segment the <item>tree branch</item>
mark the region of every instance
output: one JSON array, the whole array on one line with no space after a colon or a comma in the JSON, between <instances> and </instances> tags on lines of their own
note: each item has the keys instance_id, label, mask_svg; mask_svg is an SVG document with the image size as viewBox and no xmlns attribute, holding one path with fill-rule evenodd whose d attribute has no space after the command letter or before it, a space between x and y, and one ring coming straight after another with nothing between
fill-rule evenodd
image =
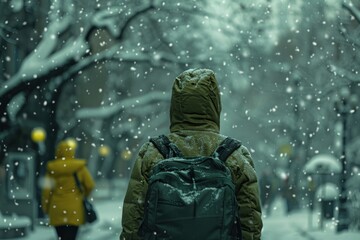
<instances>
[{"instance_id":1,"label":"tree branch","mask_svg":"<svg viewBox=\"0 0 360 240\"><path fill-rule=\"evenodd\" d=\"M95 13L92 24L85 34L85 39L89 39L92 32L97 29L101 28L105 28L116 40L123 40L125 32L129 25L134 19L143 14L151 10L155 9L154 5L151 3L149 6L140 8L133 13L130 17L126 19L120 28L117 27L120 21L119 17L123 10L122 8L113 8Z\"/></svg>"},{"instance_id":2,"label":"tree branch","mask_svg":"<svg viewBox=\"0 0 360 240\"><path fill-rule=\"evenodd\" d=\"M360 10L356 8L352 2L350 1L344 1L342 5L342 6L350 12L350 14L352 14L356 20L360 23Z\"/></svg>"},{"instance_id":3,"label":"tree branch","mask_svg":"<svg viewBox=\"0 0 360 240\"><path fill-rule=\"evenodd\" d=\"M348 80L355 82L360 82L360 77L359 72L355 72L355 73L340 67L336 66L332 64L331 63L328 67L328 70L335 75Z\"/></svg>"},{"instance_id":4,"label":"tree branch","mask_svg":"<svg viewBox=\"0 0 360 240\"><path fill-rule=\"evenodd\" d=\"M50 79L60 75L64 78L75 75L77 71L79 71L103 59L114 59L121 60L117 53L118 45L110 49L104 50L101 54L83 58L89 50L89 47L86 38L92 30L90 29L95 29L99 26L107 26L108 29L110 24L114 19L114 13L107 11L105 13L99 12L97 17L94 21L89 29L83 33L79 35L77 39L70 39L65 46L58 51L54 52L59 43L59 35L68 30L73 18L69 16L65 17L60 21L55 21L50 24L47 32L45 32L43 38L35 50L27 57L24 60L19 71L7 81L0 85L0 103L1 115L5 114L6 106L13 97L25 89L30 90ZM122 40L124 32L132 20L141 14L153 9L153 4L136 12L127 19L117 37L118 40ZM103 19L110 16L111 22L98 20ZM113 33L115 31L109 30Z\"/></svg>"},{"instance_id":5,"label":"tree branch","mask_svg":"<svg viewBox=\"0 0 360 240\"><path fill-rule=\"evenodd\" d=\"M155 7L152 3L149 6L143 9L138 10L131 16L126 20L122 26L119 34L116 39L118 40L122 40L124 37L125 30L127 29L129 25L134 19L140 15L156 8Z\"/></svg>"},{"instance_id":6,"label":"tree branch","mask_svg":"<svg viewBox=\"0 0 360 240\"><path fill-rule=\"evenodd\" d=\"M165 101L169 101L169 97L167 93L157 91L155 92L151 92L147 94L140 96L132 98L128 98L115 104L111 106L107 106L96 108L85 108L78 110L75 114L76 119L98 118L108 118L127 108L134 107L134 106L138 107L144 105L154 102Z\"/></svg>"},{"instance_id":7,"label":"tree branch","mask_svg":"<svg viewBox=\"0 0 360 240\"><path fill-rule=\"evenodd\" d=\"M84 54L87 49L87 43L80 37L73 41L69 41L68 44L59 51L53 53L59 42L59 35L68 29L71 23L71 18L67 17L60 21L54 22L49 25L49 30L45 33L43 38L34 51L24 59L20 69L12 78L0 85L0 99L11 97L23 90L23 85L30 85L32 81L39 83L41 80L48 79L52 76L62 73L68 66L73 64L78 58Z\"/></svg>"}]
</instances>

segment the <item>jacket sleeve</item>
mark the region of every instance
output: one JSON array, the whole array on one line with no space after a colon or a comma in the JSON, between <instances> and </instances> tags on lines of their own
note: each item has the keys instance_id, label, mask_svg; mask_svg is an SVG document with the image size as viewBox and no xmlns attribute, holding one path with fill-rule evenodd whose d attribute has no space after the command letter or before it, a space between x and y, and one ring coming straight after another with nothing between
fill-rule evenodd
<instances>
[{"instance_id":1,"label":"jacket sleeve","mask_svg":"<svg viewBox=\"0 0 360 240\"><path fill-rule=\"evenodd\" d=\"M120 240L134 240L140 239L138 235L138 230L140 226L142 219L144 211L144 205L145 197L147 189L147 182L146 171L144 165L145 160L149 157L148 149L149 147L149 143L145 143L141 148L135 161L132 171L124 201L123 207L122 218L122 232L120 236Z\"/></svg>"},{"instance_id":2,"label":"jacket sleeve","mask_svg":"<svg viewBox=\"0 0 360 240\"><path fill-rule=\"evenodd\" d=\"M94 180L89 171L87 167L85 166L86 167L82 168L81 173L82 181L81 181L84 188L84 196L87 197L91 194L92 190L95 188L95 184Z\"/></svg>"},{"instance_id":3,"label":"jacket sleeve","mask_svg":"<svg viewBox=\"0 0 360 240\"><path fill-rule=\"evenodd\" d=\"M260 202L258 182L256 174L254 167L253 161L249 152L245 147L241 147L239 151L236 151L236 154L233 154L231 164L236 186L237 202L238 200L240 221L242 232L243 240L261 240L261 233L263 225L261 217L261 207Z\"/></svg>"}]
</instances>

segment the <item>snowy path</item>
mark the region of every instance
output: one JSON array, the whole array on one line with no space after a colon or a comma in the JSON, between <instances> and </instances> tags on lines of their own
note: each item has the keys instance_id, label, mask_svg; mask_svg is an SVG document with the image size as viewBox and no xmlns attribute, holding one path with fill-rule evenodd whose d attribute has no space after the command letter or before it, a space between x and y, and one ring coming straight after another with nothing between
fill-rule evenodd
<instances>
[{"instance_id":1,"label":"snowy path","mask_svg":"<svg viewBox=\"0 0 360 240\"><path fill-rule=\"evenodd\" d=\"M284 203L280 198L274 204L272 209L271 216L263 218L264 222L264 227L262 236L262 240L347 240L360 240L360 232L344 232L340 234L336 234L334 222L330 221L325 222L323 230L319 229L317 218L315 214L313 216L311 225L309 222L310 216L308 211L300 211L286 216ZM91 225L82 227L77 240L98 240L102 239L111 240L118 240L119 238L121 218L121 214L123 194L122 194L109 198L101 197L103 198L96 199L95 204L100 219L95 223ZM55 239L55 231L51 227L37 226L35 230L19 240L51 240Z\"/></svg>"},{"instance_id":2,"label":"snowy path","mask_svg":"<svg viewBox=\"0 0 360 240\"><path fill-rule=\"evenodd\" d=\"M322 230L320 229L319 218L316 214L310 215L308 211L304 210L286 216L284 202L279 198L274 204L271 215L268 217L264 217L264 227L262 236L262 240L325 240L356 240L360 239L360 232L350 231L340 233L336 233L336 227L333 221L329 220L324 222Z\"/></svg>"},{"instance_id":3,"label":"snowy path","mask_svg":"<svg viewBox=\"0 0 360 240\"><path fill-rule=\"evenodd\" d=\"M113 199L111 200L97 200L95 205L96 211L97 209L99 219L94 224L82 226L79 231L78 240L98 240L102 239L111 240L118 240L119 238L121 215L122 199ZM37 226L34 231L29 233L26 237L21 238L18 240L52 240L56 239L55 230L51 227L41 226Z\"/></svg>"},{"instance_id":4,"label":"snowy path","mask_svg":"<svg viewBox=\"0 0 360 240\"><path fill-rule=\"evenodd\" d=\"M282 201L278 199L272 207L271 215L263 218L264 226L262 236L262 240L274 240L272 239L281 240L296 240L300 239L302 240L307 238L303 236L300 232L295 230L296 226L292 219L285 215L285 207Z\"/></svg>"}]
</instances>

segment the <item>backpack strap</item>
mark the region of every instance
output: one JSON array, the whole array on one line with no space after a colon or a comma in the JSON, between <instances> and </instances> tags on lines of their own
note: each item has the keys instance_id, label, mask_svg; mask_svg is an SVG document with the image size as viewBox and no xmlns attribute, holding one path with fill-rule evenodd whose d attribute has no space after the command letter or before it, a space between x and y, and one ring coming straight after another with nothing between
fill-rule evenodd
<instances>
[{"instance_id":1,"label":"backpack strap","mask_svg":"<svg viewBox=\"0 0 360 240\"><path fill-rule=\"evenodd\" d=\"M183 155L176 145L170 141L168 137L164 135L160 135L160 136L152 138L150 138L150 142L153 143L153 144L162 155L165 158L178 157L182 157Z\"/></svg>"},{"instance_id":2,"label":"backpack strap","mask_svg":"<svg viewBox=\"0 0 360 240\"><path fill-rule=\"evenodd\" d=\"M83 189L80 182L76 172L74 172L73 175L77 186L80 192L83 193Z\"/></svg>"},{"instance_id":3,"label":"backpack strap","mask_svg":"<svg viewBox=\"0 0 360 240\"><path fill-rule=\"evenodd\" d=\"M222 162L225 162L230 155L243 144L239 141L230 137L228 137L222 141L219 146L216 150L215 153Z\"/></svg>"}]
</instances>

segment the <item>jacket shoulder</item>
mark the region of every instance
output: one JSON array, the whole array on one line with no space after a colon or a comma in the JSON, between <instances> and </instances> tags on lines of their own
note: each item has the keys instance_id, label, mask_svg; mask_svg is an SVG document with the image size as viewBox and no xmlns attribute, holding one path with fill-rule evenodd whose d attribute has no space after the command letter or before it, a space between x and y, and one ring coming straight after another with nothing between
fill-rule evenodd
<instances>
[{"instance_id":1,"label":"jacket shoulder","mask_svg":"<svg viewBox=\"0 0 360 240\"><path fill-rule=\"evenodd\" d=\"M253 160L251 155L247 147L242 145L240 148L233 152L233 154L228 158L227 163L228 166L232 172L235 182L237 182L239 178L246 179L252 181L256 181L257 178Z\"/></svg>"}]
</instances>

